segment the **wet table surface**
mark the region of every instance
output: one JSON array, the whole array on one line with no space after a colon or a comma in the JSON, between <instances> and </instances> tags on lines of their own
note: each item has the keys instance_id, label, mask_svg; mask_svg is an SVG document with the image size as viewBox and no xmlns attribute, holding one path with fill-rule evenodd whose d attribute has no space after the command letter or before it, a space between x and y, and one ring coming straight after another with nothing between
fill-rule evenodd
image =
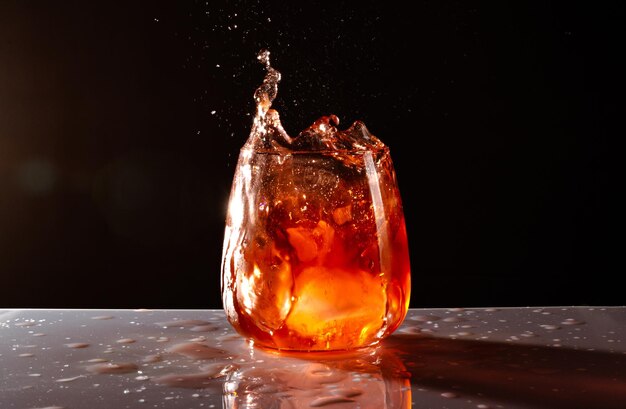
<instances>
[{"instance_id":1,"label":"wet table surface","mask_svg":"<svg viewBox=\"0 0 626 409\"><path fill-rule=\"evenodd\" d=\"M626 307L583 307L448 309L411 309L400 329L378 346L348 353L280 353L255 347L234 333L221 310L48 310L34 309L0 310L0 409L57 408L73 409L82 408L263 408L395 408L626 408Z\"/></svg>"}]
</instances>

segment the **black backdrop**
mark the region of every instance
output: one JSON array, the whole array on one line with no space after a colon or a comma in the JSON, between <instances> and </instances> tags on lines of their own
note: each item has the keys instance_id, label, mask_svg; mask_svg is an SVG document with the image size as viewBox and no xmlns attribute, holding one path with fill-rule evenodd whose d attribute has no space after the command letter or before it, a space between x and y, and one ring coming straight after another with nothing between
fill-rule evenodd
<instances>
[{"instance_id":1,"label":"black backdrop","mask_svg":"<svg viewBox=\"0 0 626 409\"><path fill-rule=\"evenodd\" d=\"M135 308L220 308L219 269L226 203L238 151L248 135L254 110L252 94L264 74L254 55L264 46L270 49L274 66L283 73L277 104L288 132L295 134L321 115L336 113L344 126L359 118L391 149L404 201L410 243L413 281L412 307L624 304L616 276L624 273L620 192L624 190L622 156L616 141L624 136L619 124L624 118L624 6L542 1L492 5L448 0L404 2L264 2L262 1L0 1L0 307Z\"/></svg>"}]
</instances>

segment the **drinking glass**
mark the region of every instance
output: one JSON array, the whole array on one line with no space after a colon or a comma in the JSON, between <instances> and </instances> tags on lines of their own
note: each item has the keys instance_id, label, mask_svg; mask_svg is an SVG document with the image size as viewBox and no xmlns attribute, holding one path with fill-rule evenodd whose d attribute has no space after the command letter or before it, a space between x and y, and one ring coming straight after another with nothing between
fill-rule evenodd
<instances>
[{"instance_id":1,"label":"drinking glass","mask_svg":"<svg viewBox=\"0 0 626 409\"><path fill-rule=\"evenodd\" d=\"M241 149L232 185L227 212L221 268L222 301L228 320L239 333L260 346L282 350L312 351L331 350L349 350L376 344L396 330L406 315L410 298L410 266L407 235L401 197L388 146L374 149L279 151L245 147Z\"/></svg>"}]
</instances>

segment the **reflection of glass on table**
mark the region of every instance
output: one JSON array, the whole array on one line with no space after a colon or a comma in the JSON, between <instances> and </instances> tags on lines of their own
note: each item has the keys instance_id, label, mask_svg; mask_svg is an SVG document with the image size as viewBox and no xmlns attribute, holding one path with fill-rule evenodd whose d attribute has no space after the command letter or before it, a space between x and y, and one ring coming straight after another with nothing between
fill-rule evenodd
<instances>
[{"instance_id":1,"label":"reflection of glass on table","mask_svg":"<svg viewBox=\"0 0 626 409\"><path fill-rule=\"evenodd\" d=\"M264 354L261 364L239 369L230 374L224 385L224 408L288 408L335 407L330 405L344 403L348 407L358 407L362 409L407 409L411 407L411 393L409 375L401 360L391 351L378 346L354 353L315 353L292 355L282 353L273 357Z\"/></svg>"}]
</instances>

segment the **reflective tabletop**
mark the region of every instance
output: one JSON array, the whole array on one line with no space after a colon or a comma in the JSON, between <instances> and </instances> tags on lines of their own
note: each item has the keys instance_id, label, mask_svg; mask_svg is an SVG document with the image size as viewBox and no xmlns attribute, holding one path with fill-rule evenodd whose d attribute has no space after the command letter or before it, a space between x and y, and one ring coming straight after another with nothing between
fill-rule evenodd
<instances>
[{"instance_id":1,"label":"reflective tabletop","mask_svg":"<svg viewBox=\"0 0 626 409\"><path fill-rule=\"evenodd\" d=\"M626 307L580 307L559 307L411 309L401 327L378 346L347 352L286 353L256 347L235 333L221 310L138 310L10 309L0 310L0 409L58 408L70 409L131 408L344 408L394 409L399 408L584 408L589 409L626 408Z\"/></svg>"}]
</instances>

